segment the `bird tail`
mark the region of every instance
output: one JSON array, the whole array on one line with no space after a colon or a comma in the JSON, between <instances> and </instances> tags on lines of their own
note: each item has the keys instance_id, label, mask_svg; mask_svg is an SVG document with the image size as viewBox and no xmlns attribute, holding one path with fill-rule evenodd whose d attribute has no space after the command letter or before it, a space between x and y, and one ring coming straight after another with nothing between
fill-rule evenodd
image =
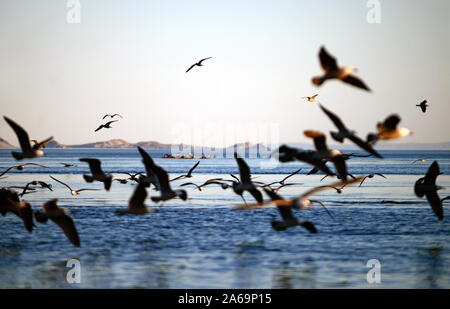
<instances>
[{"instance_id":1,"label":"bird tail","mask_svg":"<svg viewBox=\"0 0 450 309\"><path fill-rule=\"evenodd\" d=\"M313 78L312 79L312 83L317 86L321 86L324 83L325 79L326 78L320 77L315 77Z\"/></svg>"},{"instance_id":2,"label":"bird tail","mask_svg":"<svg viewBox=\"0 0 450 309\"><path fill-rule=\"evenodd\" d=\"M16 152L12 152L12 156L17 160L22 160L24 158L22 153Z\"/></svg>"},{"instance_id":3,"label":"bird tail","mask_svg":"<svg viewBox=\"0 0 450 309\"><path fill-rule=\"evenodd\" d=\"M84 180L89 183L91 183L95 180L94 179L92 176L88 175L83 175Z\"/></svg>"}]
</instances>

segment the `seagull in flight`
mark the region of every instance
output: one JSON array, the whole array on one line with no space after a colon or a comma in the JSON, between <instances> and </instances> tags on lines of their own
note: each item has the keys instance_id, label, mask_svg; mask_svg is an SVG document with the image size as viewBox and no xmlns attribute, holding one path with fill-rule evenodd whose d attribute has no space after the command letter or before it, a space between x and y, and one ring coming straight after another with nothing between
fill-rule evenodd
<instances>
[{"instance_id":1,"label":"seagull in flight","mask_svg":"<svg viewBox=\"0 0 450 309\"><path fill-rule=\"evenodd\" d=\"M203 66L202 63L202 62L211 58L213 57L209 57L207 58L201 59L201 60L194 64L190 66L188 70L187 69L186 73L190 71L194 66Z\"/></svg>"},{"instance_id":2,"label":"seagull in flight","mask_svg":"<svg viewBox=\"0 0 450 309\"><path fill-rule=\"evenodd\" d=\"M77 247L80 247L80 241L78 233L72 218L67 215L70 211L67 209L58 207L56 198L47 202L43 206L43 212L39 211L35 212L35 219L40 223L46 223L49 219L59 226L72 244Z\"/></svg>"},{"instance_id":3,"label":"seagull in flight","mask_svg":"<svg viewBox=\"0 0 450 309\"><path fill-rule=\"evenodd\" d=\"M378 132L376 133L372 133L368 134L367 138L367 142L373 145L380 140L389 140L396 139L407 136L413 135L412 131L406 128L397 128L398 124L401 120L400 116L394 114L387 117L384 121L377 124L377 128Z\"/></svg>"},{"instance_id":4,"label":"seagull in flight","mask_svg":"<svg viewBox=\"0 0 450 309\"><path fill-rule=\"evenodd\" d=\"M425 158L421 158L423 159L418 159L412 162L412 164L417 163L415 162L420 162L424 163L428 160Z\"/></svg>"},{"instance_id":5,"label":"seagull in flight","mask_svg":"<svg viewBox=\"0 0 450 309\"><path fill-rule=\"evenodd\" d=\"M421 198L425 195L433 211L439 220L443 220L444 216L442 204L443 200L448 199L446 198L441 200L437 192L439 190L443 188L436 185L436 178L441 174L440 171L439 166L437 161L434 161L428 170L425 176L417 180L414 187L414 191L417 197Z\"/></svg>"},{"instance_id":6,"label":"seagull in flight","mask_svg":"<svg viewBox=\"0 0 450 309\"><path fill-rule=\"evenodd\" d=\"M110 191L109 190L111 186L113 176L108 174L107 176L102 170L101 167L101 161L97 159L93 158L80 158L79 161L88 163L91 171L92 175L83 175L83 179L84 178L86 182L90 183L94 181L99 181L104 183L104 187L106 191Z\"/></svg>"},{"instance_id":7,"label":"seagull in flight","mask_svg":"<svg viewBox=\"0 0 450 309\"><path fill-rule=\"evenodd\" d=\"M94 132L96 132L103 128L113 128L110 125L113 123L119 121L117 120L113 120L115 121L110 121L105 124L100 125Z\"/></svg>"},{"instance_id":8,"label":"seagull in flight","mask_svg":"<svg viewBox=\"0 0 450 309\"><path fill-rule=\"evenodd\" d=\"M374 174L370 174L364 177L360 183L359 186L359 188L366 179L366 178L370 178L369 179L374 177L376 175L382 177L386 179L386 178L383 174L379 173L372 173Z\"/></svg>"},{"instance_id":9,"label":"seagull in flight","mask_svg":"<svg viewBox=\"0 0 450 309\"><path fill-rule=\"evenodd\" d=\"M0 189L0 213L4 216L9 212L13 213L21 219L24 223L26 229L31 233L34 226L32 213L32 209L30 204L26 202L20 202L17 192L4 188Z\"/></svg>"},{"instance_id":10,"label":"seagull in flight","mask_svg":"<svg viewBox=\"0 0 450 309\"><path fill-rule=\"evenodd\" d=\"M34 163L24 163L24 164L10 167L0 174L0 176L2 176L10 171L10 170L15 169L20 170L20 171L24 169L24 167L28 165L37 166L45 168L49 168L50 167Z\"/></svg>"},{"instance_id":11,"label":"seagull in flight","mask_svg":"<svg viewBox=\"0 0 450 309\"><path fill-rule=\"evenodd\" d=\"M277 208L283 220L281 221L272 221L271 224L273 228L277 231L281 231L287 228L296 226L300 226L312 233L317 233L317 229L315 228L314 224L309 221L301 221L296 218L293 214L291 207L277 206ZM273 191L269 189L265 188L263 189L266 193L271 199L273 201L282 200L283 198Z\"/></svg>"},{"instance_id":12,"label":"seagull in flight","mask_svg":"<svg viewBox=\"0 0 450 309\"><path fill-rule=\"evenodd\" d=\"M315 100L318 95L319 94L316 94L310 97L308 96L305 97L302 97L302 99L307 99L308 102L315 102Z\"/></svg>"},{"instance_id":13,"label":"seagull in flight","mask_svg":"<svg viewBox=\"0 0 450 309\"><path fill-rule=\"evenodd\" d=\"M425 113L427 108L430 105L425 104L427 103L427 100L422 101L419 105L416 105L416 106L421 108L422 112Z\"/></svg>"},{"instance_id":14,"label":"seagull in flight","mask_svg":"<svg viewBox=\"0 0 450 309\"><path fill-rule=\"evenodd\" d=\"M122 210L117 210L115 213L120 216L126 214L143 215L150 212L158 212L157 210L149 207L146 207L144 202L147 196L146 185L145 183L139 183L136 187L136 188L128 203L128 209Z\"/></svg>"},{"instance_id":15,"label":"seagull in flight","mask_svg":"<svg viewBox=\"0 0 450 309\"><path fill-rule=\"evenodd\" d=\"M116 116L120 116L118 117L123 118L121 115L116 113L117 114L111 114L113 115L108 114L104 115L102 119L104 119L109 116L110 118L114 118Z\"/></svg>"},{"instance_id":16,"label":"seagull in flight","mask_svg":"<svg viewBox=\"0 0 450 309\"><path fill-rule=\"evenodd\" d=\"M372 148L372 146L368 143L356 136L356 132L352 130L348 130L347 128L338 116L333 113L321 105L319 105L322 110L330 119L338 129L338 132L329 132L334 140L343 143L344 139L347 138L364 150L378 158L382 158L382 156Z\"/></svg>"},{"instance_id":17,"label":"seagull in flight","mask_svg":"<svg viewBox=\"0 0 450 309\"><path fill-rule=\"evenodd\" d=\"M322 76L313 78L312 81L314 85L319 86L323 84L326 80L333 79L337 79L354 86L365 90L370 91L369 87L360 79L351 74L355 71L357 71L357 69L351 66L339 67L335 58L328 53L326 49L322 46L319 53L319 59L323 70L325 74Z\"/></svg>"},{"instance_id":18,"label":"seagull in flight","mask_svg":"<svg viewBox=\"0 0 450 309\"><path fill-rule=\"evenodd\" d=\"M16 134L19 141L20 147L22 152L12 152L12 156L17 160L37 158L45 155L45 153L40 149L42 144L43 146L54 138L51 137L33 146L32 148L28 134L23 128L12 120L5 116L4 117L5 121L9 124Z\"/></svg>"},{"instance_id":19,"label":"seagull in flight","mask_svg":"<svg viewBox=\"0 0 450 309\"><path fill-rule=\"evenodd\" d=\"M151 197L152 201L156 202L165 201L169 200L176 197L180 197L184 202L187 198L187 192L184 190L173 190L170 185L169 181L169 177L166 171L162 168L154 163L150 156L142 148L138 146L138 149L141 154L147 173L147 177L152 177L153 174L156 177L156 181L160 192L160 196ZM150 180L154 182L155 180Z\"/></svg>"},{"instance_id":20,"label":"seagull in flight","mask_svg":"<svg viewBox=\"0 0 450 309\"><path fill-rule=\"evenodd\" d=\"M170 180L170 181L174 181L179 179L190 178L192 177L192 173L199 164L200 162L199 160L188 172L186 175L181 175L175 178Z\"/></svg>"},{"instance_id":21,"label":"seagull in flight","mask_svg":"<svg viewBox=\"0 0 450 309\"><path fill-rule=\"evenodd\" d=\"M52 176L48 176L51 178L61 184L68 188L73 196L79 195L79 192L86 191L97 191L100 189L92 189L86 188L84 189L74 190L68 185L57 179Z\"/></svg>"}]
</instances>

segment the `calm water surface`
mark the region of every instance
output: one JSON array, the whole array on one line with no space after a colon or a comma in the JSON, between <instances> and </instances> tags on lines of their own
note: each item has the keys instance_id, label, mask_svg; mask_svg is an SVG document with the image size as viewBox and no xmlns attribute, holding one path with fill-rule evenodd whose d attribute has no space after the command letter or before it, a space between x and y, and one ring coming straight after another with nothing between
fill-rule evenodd
<instances>
[{"instance_id":1,"label":"calm water surface","mask_svg":"<svg viewBox=\"0 0 450 309\"><path fill-rule=\"evenodd\" d=\"M395 151L381 152L386 159L356 158L348 161L349 172L357 176L375 172L386 174L387 179L376 176L365 181L363 185L345 188L343 194L337 194L334 190L318 194L314 198L323 202L335 216L330 218L321 207L295 213L297 217L314 222L319 232L313 235L298 227L279 232L272 229L270 222L279 217L275 207L252 211L236 211L232 206L243 202L237 195L213 186L207 187L202 193L187 186L189 200L185 202L178 199L154 205L149 198L146 205L158 208L159 212L141 216L115 216L114 211L125 207L136 185L114 183L110 191L86 191L73 198L66 188L50 179L48 175L53 175L76 189L85 187L102 188L100 183L86 184L81 175L88 172L87 164L77 161L82 157L95 157L101 159L103 170L122 178L124 172L145 172L137 149L48 149L46 157L34 161L50 168L27 167L22 171L13 171L0 181L0 186L23 185L32 180L42 180L52 183L54 191L41 191L23 196L37 211L46 200L58 197L60 206L70 209L81 239L81 248L73 247L54 223L38 224L31 234L26 231L21 220L10 214L0 218L0 288L381 288L450 288L450 227L448 217L448 207L444 206L445 220L440 221L436 218L426 200L416 198L412 188L415 181L425 173L433 160L437 160L444 174L438 177L438 185L450 187L450 151ZM319 184L332 183L335 179L326 179L320 182L322 175L305 175L310 168L301 162L273 166L269 160L246 159L257 180L267 182L279 180L289 173L301 167L303 171L289 180L304 185L284 188L279 193L287 198L296 196ZM212 177L230 178L229 173L239 173L234 159L208 159L201 162L190 181L200 183ZM196 160L161 159L162 152L150 151L156 161L174 177L189 170ZM369 259L378 259L381 264L381 285L367 284L366 275L369 270L365 265ZM67 260L77 258L81 264L81 284L70 284L66 282ZM17 164L10 155L10 150L0 149L0 171ZM74 163L77 167L65 168L59 162ZM422 157L429 159L424 163L411 163ZM399 201L405 204L382 203L383 200ZM449 189L438 192L443 197L450 194ZM174 181L174 188L186 181ZM149 189L149 196L158 195L155 191ZM251 202L251 195L244 196Z\"/></svg>"}]
</instances>

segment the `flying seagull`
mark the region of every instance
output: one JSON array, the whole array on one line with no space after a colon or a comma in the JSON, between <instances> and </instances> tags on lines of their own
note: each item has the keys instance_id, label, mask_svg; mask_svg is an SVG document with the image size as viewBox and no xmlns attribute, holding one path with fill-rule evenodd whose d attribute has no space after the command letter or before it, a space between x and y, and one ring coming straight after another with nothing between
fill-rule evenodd
<instances>
[{"instance_id":1,"label":"flying seagull","mask_svg":"<svg viewBox=\"0 0 450 309\"><path fill-rule=\"evenodd\" d=\"M396 128L401 119L398 115L394 114L387 117L383 122L378 122L377 127L378 133L372 133L368 134L367 138L367 142L373 145L380 140L390 140L412 135L412 131L406 128Z\"/></svg>"},{"instance_id":2,"label":"flying seagull","mask_svg":"<svg viewBox=\"0 0 450 309\"><path fill-rule=\"evenodd\" d=\"M104 187L106 191L110 191L109 190L111 186L113 176L109 174L107 175L102 171L101 166L101 161L97 159L93 158L80 158L79 161L88 163L91 171L92 175L83 175L83 179L84 178L86 182L91 183L94 181L99 181L104 183Z\"/></svg>"},{"instance_id":3,"label":"flying seagull","mask_svg":"<svg viewBox=\"0 0 450 309\"><path fill-rule=\"evenodd\" d=\"M214 184L223 185L222 181L221 183L222 178L213 178L215 179L210 179L204 182L203 184L199 185L196 184L192 182L189 182L181 184L180 186L186 186L191 185L196 187L199 191L203 191L203 188L208 185Z\"/></svg>"},{"instance_id":4,"label":"flying seagull","mask_svg":"<svg viewBox=\"0 0 450 309\"><path fill-rule=\"evenodd\" d=\"M62 167L75 167L76 165L65 163L59 163L64 166Z\"/></svg>"},{"instance_id":5,"label":"flying seagull","mask_svg":"<svg viewBox=\"0 0 450 309\"><path fill-rule=\"evenodd\" d=\"M419 105L416 105L416 106L421 108L422 112L425 113L427 108L430 105L425 104L427 103L427 100L422 101Z\"/></svg>"},{"instance_id":6,"label":"flying seagull","mask_svg":"<svg viewBox=\"0 0 450 309\"><path fill-rule=\"evenodd\" d=\"M192 173L197 166L199 165L200 161L198 161L188 172L186 175L181 175L175 178L170 180L170 181L174 181L179 179L190 178L192 177Z\"/></svg>"},{"instance_id":7,"label":"flying seagull","mask_svg":"<svg viewBox=\"0 0 450 309\"><path fill-rule=\"evenodd\" d=\"M386 179L386 178L383 174L379 173L372 173L374 174L370 174L364 177L360 183L359 186L363 185L361 184L367 179L365 178L370 178L368 179L375 177L373 176L377 175Z\"/></svg>"},{"instance_id":8,"label":"flying seagull","mask_svg":"<svg viewBox=\"0 0 450 309\"><path fill-rule=\"evenodd\" d=\"M249 205L239 205L235 207L235 209L244 210L257 209L271 204L275 204L276 206L291 207L297 210L309 209L315 203L319 202L314 200L309 199L309 197L322 191L327 190L333 187L344 187L358 182L363 178L358 178L344 182L338 182L331 185L328 185L316 187L306 192L300 196L289 200L284 199L255 204ZM318 203L322 206L328 211L322 203Z\"/></svg>"},{"instance_id":9,"label":"flying seagull","mask_svg":"<svg viewBox=\"0 0 450 309\"><path fill-rule=\"evenodd\" d=\"M130 214L139 215L143 215L150 212L157 212L157 210L149 207L146 207L144 202L147 196L146 187L147 186L143 183L139 183L136 187L136 188L128 203L128 209L122 210L117 210L115 213L118 215Z\"/></svg>"},{"instance_id":10,"label":"flying seagull","mask_svg":"<svg viewBox=\"0 0 450 309\"><path fill-rule=\"evenodd\" d=\"M330 132L333 139L343 144L344 139L347 138L364 150L378 158L383 158L380 154L374 150L370 144L357 137L353 130L348 130L339 117L321 105L319 104L320 107L324 112L330 119L338 129L338 132Z\"/></svg>"},{"instance_id":11,"label":"flying seagull","mask_svg":"<svg viewBox=\"0 0 450 309\"><path fill-rule=\"evenodd\" d=\"M49 140L39 143L37 140L33 139L34 140L30 140L32 141L34 145L31 147L35 150L39 150L41 148L45 148L50 141L51 140Z\"/></svg>"},{"instance_id":12,"label":"flying seagull","mask_svg":"<svg viewBox=\"0 0 450 309\"><path fill-rule=\"evenodd\" d=\"M236 152L234 155L239 168L240 178L240 182L238 183L233 182L233 189L237 194L242 193L246 191L252 195L258 203L263 203L263 198L261 193L252 182L250 169L246 162L241 157L240 158Z\"/></svg>"},{"instance_id":13,"label":"flying seagull","mask_svg":"<svg viewBox=\"0 0 450 309\"><path fill-rule=\"evenodd\" d=\"M318 95L319 94L316 94L310 97L308 96L305 97L302 97L302 99L307 99L308 102L315 102L315 100Z\"/></svg>"},{"instance_id":14,"label":"flying seagull","mask_svg":"<svg viewBox=\"0 0 450 309\"><path fill-rule=\"evenodd\" d=\"M190 66L188 70L187 69L186 73L190 71L194 66L203 66L202 63L202 62L211 58L213 57L209 57L207 58L201 59L201 60L194 64Z\"/></svg>"},{"instance_id":15,"label":"flying seagull","mask_svg":"<svg viewBox=\"0 0 450 309\"><path fill-rule=\"evenodd\" d=\"M32 214L32 209L30 204L26 202L20 202L17 192L4 188L0 188L0 214L5 216L7 212L11 212L20 218L24 223L26 229L31 233L34 226Z\"/></svg>"},{"instance_id":16,"label":"flying seagull","mask_svg":"<svg viewBox=\"0 0 450 309\"><path fill-rule=\"evenodd\" d=\"M30 140L27 132L20 126L12 120L5 116L4 118L14 131L19 141L22 152L12 152L13 157L17 160L21 160L25 158L29 159L43 156L46 154L40 149L40 145L35 150L35 147L31 147ZM35 145L39 145L45 144L54 138L51 137Z\"/></svg>"},{"instance_id":17,"label":"flying seagull","mask_svg":"<svg viewBox=\"0 0 450 309\"><path fill-rule=\"evenodd\" d=\"M425 158L421 158L423 159L418 159L412 162L412 164L417 163L415 162L420 162L424 163L428 160Z\"/></svg>"},{"instance_id":18,"label":"flying seagull","mask_svg":"<svg viewBox=\"0 0 450 309\"><path fill-rule=\"evenodd\" d=\"M86 188L84 189L74 190L68 185L61 181L57 179L52 176L48 176L59 183L63 185L69 189L71 193L71 195L75 196L79 194L79 192L86 191L97 191L100 189L92 189Z\"/></svg>"},{"instance_id":19,"label":"flying seagull","mask_svg":"<svg viewBox=\"0 0 450 309\"><path fill-rule=\"evenodd\" d=\"M52 186L51 184L48 184L42 181L32 181L25 185L26 186L22 189L24 190L19 194L19 197L21 197L25 194L27 190L34 190L30 188L29 187L29 186L34 185L40 185L42 189L46 188L50 190L51 191L53 191Z\"/></svg>"},{"instance_id":20,"label":"flying seagull","mask_svg":"<svg viewBox=\"0 0 450 309\"><path fill-rule=\"evenodd\" d=\"M110 125L113 123L119 121L117 120L113 120L115 121L110 121L105 124L100 125L94 132L96 132L103 128L113 128Z\"/></svg>"},{"instance_id":21,"label":"flying seagull","mask_svg":"<svg viewBox=\"0 0 450 309\"><path fill-rule=\"evenodd\" d=\"M303 132L305 136L313 139L315 147L317 151L316 154L318 157L320 159L333 162L340 180L347 181L347 170L344 156L340 151L335 149L331 150L327 147L326 142L326 136L322 132L307 130Z\"/></svg>"},{"instance_id":22,"label":"flying seagull","mask_svg":"<svg viewBox=\"0 0 450 309\"><path fill-rule=\"evenodd\" d=\"M279 212L283 221L271 221L272 226L275 230L280 231L284 230L287 228L297 226L301 226L307 230L312 233L317 233L317 229L315 227L311 222L307 221L301 221L296 218L293 214L291 207L277 206ZM263 188L266 193L271 199L273 201L282 200L282 198L275 192L269 189Z\"/></svg>"},{"instance_id":23,"label":"flying seagull","mask_svg":"<svg viewBox=\"0 0 450 309\"><path fill-rule=\"evenodd\" d=\"M365 90L370 91L370 90L363 81L351 74L358 69L351 66L342 67L338 67L336 59L328 53L324 47L322 46L319 53L319 58L322 68L325 73L323 76L313 78L312 81L316 86L322 85L326 80L333 79L337 79L357 87Z\"/></svg>"},{"instance_id":24,"label":"flying seagull","mask_svg":"<svg viewBox=\"0 0 450 309\"><path fill-rule=\"evenodd\" d=\"M169 200L176 197L180 197L183 201L187 199L187 194L185 190L172 190L169 181L169 177L166 171L162 168L154 163L154 162L151 158L142 148L138 146L138 149L143 157L143 162L147 171L147 177L150 172L150 174L156 176L157 182L160 192L160 196L151 197L152 201L156 202L165 201Z\"/></svg>"},{"instance_id":25,"label":"flying seagull","mask_svg":"<svg viewBox=\"0 0 450 309\"><path fill-rule=\"evenodd\" d=\"M436 185L436 180L437 176L441 174L440 171L439 166L437 161L434 161L428 170L425 176L417 180L414 187L414 191L417 197L421 198L425 195L433 211L439 220L443 220L444 214L443 212L442 201L439 197L437 191L442 188Z\"/></svg>"},{"instance_id":26,"label":"flying seagull","mask_svg":"<svg viewBox=\"0 0 450 309\"><path fill-rule=\"evenodd\" d=\"M123 118L121 115L116 113L117 114L111 114L113 115L108 114L104 115L102 119L104 119L109 116L110 118L114 118L116 116L120 116L118 117Z\"/></svg>"},{"instance_id":27,"label":"flying seagull","mask_svg":"<svg viewBox=\"0 0 450 309\"><path fill-rule=\"evenodd\" d=\"M40 223L46 223L49 219L59 226L72 244L77 247L80 247L80 241L78 233L75 225L71 217L68 216L69 211L70 210L58 207L56 198L47 202L43 206L43 212L39 211L35 212L35 219Z\"/></svg>"},{"instance_id":28,"label":"flying seagull","mask_svg":"<svg viewBox=\"0 0 450 309\"><path fill-rule=\"evenodd\" d=\"M25 166L30 165L37 166L45 168L49 168L50 167L34 163L24 163L24 164L10 167L0 174L0 176L1 176L9 172L10 170L15 169L20 170L20 171L24 169Z\"/></svg>"}]
</instances>

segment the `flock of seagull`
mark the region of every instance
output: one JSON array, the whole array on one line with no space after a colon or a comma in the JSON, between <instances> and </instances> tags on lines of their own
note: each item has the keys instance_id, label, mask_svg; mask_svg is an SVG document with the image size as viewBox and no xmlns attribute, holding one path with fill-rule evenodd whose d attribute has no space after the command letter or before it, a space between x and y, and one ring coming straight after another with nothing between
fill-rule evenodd
<instances>
[{"instance_id":1,"label":"flock of seagull","mask_svg":"<svg viewBox=\"0 0 450 309\"><path fill-rule=\"evenodd\" d=\"M330 149L327 145L327 137L323 132L312 130L305 130L303 135L312 139L315 150L302 150L283 145L278 148L278 160L282 162L301 161L313 167L306 175L322 172L327 177L335 176L339 181L329 185L318 186L295 198L285 199L278 193L283 187L302 185L301 183L287 183L289 178L299 173L301 169L296 170L279 181L268 183L257 181L252 178L250 169L245 160L235 153L235 158L239 171L239 176L230 174L232 179L216 178L210 179L201 184L193 182L184 182L180 187L192 186L201 192L206 186L217 185L225 190L229 189L239 196L244 203L233 208L241 210L257 209L270 205L276 205L282 221L272 221L272 227L279 231L295 226L300 226L312 233L317 233L317 229L312 222L300 220L294 216L294 210L299 211L310 208L315 204L320 204L331 217L332 214L321 201L310 199L314 195L325 190L335 189L338 194L342 194L344 187L356 184L362 185L365 180L377 176L386 178L383 174L377 173L357 177L347 172L346 161L354 157L370 157L383 158L374 148L378 141L398 139L412 134L409 129L398 127L401 119L397 114L390 115L383 121L376 124L376 132L367 134L366 140L356 135L355 131L348 128L335 113L318 103L319 107L335 126L337 130L329 133L334 141L342 143L347 139L368 154L345 154L336 149ZM80 158L79 161L89 164L91 174L82 175L86 183L102 182L105 190L109 191L114 180L122 184L132 181L137 183L126 209L117 210L115 213L120 216L128 214L141 215L158 211L158 209L147 207L145 203L150 187L159 194L150 198L155 203L162 202L177 198L186 201L188 197L186 190L179 188L174 190L170 184L176 180L191 179L194 171L200 163L199 160L187 173L171 179L166 171L155 163L151 156L142 148L137 146L146 173L126 173L130 178L117 178L104 172L101 167L101 161L95 158ZM0 189L0 213L4 216L9 212L20 218L29 232L35 227L34 220L40 223L46 223L49 219L61 228L64 234L74 246L80 247L80 239L74 222L67 209L61 208L57 205L57 198L44 203L41 210L33 210L29 202L21 201L25 194L34 192L36 186L53 191L52 185L42 181L32 181L23 187L17 186L4 187ZM335 58L322 47L319 53L319 58L324 74L312 79L312 83L319 86L331 79L336 79L367 91L371 89L360 79L352 74L357 70L352 66L339 67ZM437 190L443 189L435 183L440 173L438 162L434 161L425 176L417 180L414 186L414 192L418 198L426 197L435 215L441 220L444 216L442 203L450 197L440 198ZM31 145L28 133L16 122L4 116L5 120L14 131L19 141L21 152L12 151L12 155L17 161L38 158L44 155L42 149L53 137L40 141L32 140L34 145ZM52 180L66 187L74 197L84 191L101 189L86 188L76 189L49 174ZM43 168L49 167L35 163L26 163L10 167L0 174L0 178L13 169L21 171L29 164ZM119 120L112 120L97 127L96 132L103 128L111 128L110 125ZM186 73L196 66L203 66L203 62L212 57L207 57L190 66ZM246 191L257 203L249 204L243 196ZM418 105L425 114L428 105L426 100ZM118 117L123 118L120 114L107 114L101 119ZM302 97L309 102L316 102L317 94L310 97ZM336 174L327 165L328 161L334 165ZM68 168L76 165L65 163L59 163ZM428 159L424 158L413 161L424 163ZM268 201L264 200L263 193L269 197ZM22 189L20 194L13 189Z\"/></svg>"}]
</instances>

